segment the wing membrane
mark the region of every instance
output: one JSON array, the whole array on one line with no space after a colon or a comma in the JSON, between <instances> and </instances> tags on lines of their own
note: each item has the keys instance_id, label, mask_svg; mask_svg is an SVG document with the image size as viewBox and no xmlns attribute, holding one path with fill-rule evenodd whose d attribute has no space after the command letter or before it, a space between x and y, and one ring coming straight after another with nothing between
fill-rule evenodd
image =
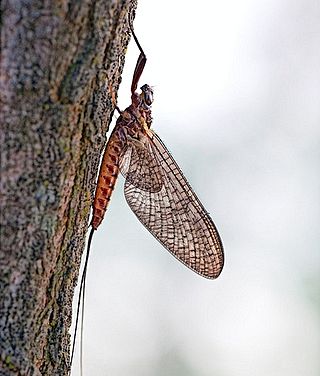
<instances>
[{"instance_id":1,"label":"wing membrane","mask_svg":"<svg viewBox=\"0 0 320 376\"><path fill-rule=\"evenodd\" d=\"M131 143L126 154L126 169L122 168L126 177L124 191L126 199L131 209L148 230L179 260L194 271L207 278L214 278L218 277L223 267L224 260L222 243L214 223L204 208L166 147L157 135L150 130L150 135L146 135L146 140L143 144ZM147 188L151 185L151 189Z\"/></svg>"},{"instance_id":2,"label":"wing membrane","mask_svg":"<svg viewBox=\"0 0 320 376\"><path fill-rule=\"evenodd\" d=\"M122 174L126 179L126 181L138 189L150 192L157 192L161 190L163 185L163 179L161 167L157 161L150 152L148 145L144 146L140 144L129 143L129 144L120 160L120 170Z\"/></svg>"}]
</instances>

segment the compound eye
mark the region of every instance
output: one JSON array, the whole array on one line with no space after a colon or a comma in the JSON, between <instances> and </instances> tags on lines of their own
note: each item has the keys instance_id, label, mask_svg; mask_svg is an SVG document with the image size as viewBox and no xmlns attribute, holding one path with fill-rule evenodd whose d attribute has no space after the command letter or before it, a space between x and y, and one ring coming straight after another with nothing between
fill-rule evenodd
<instances>
[{"instance_id":1,"label":"compound eye","mask_svg":"<svg viewBox=\"0 0 320 376\"><path fill-rule=\"evenodd\" d=\"M150 91L144 93L145 102L149 107L152 104L153 100L153 93Z\"/></svg>"}]
</instances>

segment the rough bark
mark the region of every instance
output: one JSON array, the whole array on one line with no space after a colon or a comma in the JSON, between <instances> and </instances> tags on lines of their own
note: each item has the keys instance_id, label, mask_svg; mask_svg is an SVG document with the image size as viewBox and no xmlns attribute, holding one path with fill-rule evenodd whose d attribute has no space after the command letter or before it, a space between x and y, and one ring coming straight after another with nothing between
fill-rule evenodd
<instances>
[{"instance_id":1,"label":"rough bark","mask_svg":"<svg viewBox=\"0 0 320 376\"><path fill-rule=\"evenodd\" d=\"M3 0L2 5L1 40L1 231L0 276L0 375L66 375L68 371L70 339L68 332L71 323L72 301L87 229L90 209L99 160L105 141L105 136L113 111L112 94L117 92L124 61L124 56L129 38L127 17L130 10L136 8L135 0L82 0L72 1Z\"/></svg>"}]
</instances>

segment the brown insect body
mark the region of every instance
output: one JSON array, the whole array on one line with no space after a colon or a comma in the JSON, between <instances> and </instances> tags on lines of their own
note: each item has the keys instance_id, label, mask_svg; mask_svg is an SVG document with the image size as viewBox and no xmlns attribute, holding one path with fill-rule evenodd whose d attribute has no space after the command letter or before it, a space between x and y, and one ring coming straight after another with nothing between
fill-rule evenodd
<instances>
[{"instance_id":1,"label":"brown insect body","mask_svg":"<svg viewBox=\"0 0 320 376\"><path fill-rule=\"evenodd\" d=\"M222 269L224 261L222 243L215 225L169 152L158 136L150 129L152 121L151 112L151 107L153 100L153 92L151 86L143 85L141 94L132 93L132 103L120 116L107 144L100 170L93 209L92 229L96 230L102 220L107 208L117 178L120 170L126 179L124 190L126 199L131 209L142 223L157 239L168 250L180 261L191 269L204 277L212 279L218 277ZM139 59L135 72L142 74L138 64L143 64L145 60ZM136 89L137 78L135 75L132 90Z\"/></svg>"},{"instance_id":2,"label":"brown insect body","mask_svg":"<svg viewBox=\"0 0 320 376\"><path fill-rule=\"evenodd\" d=\"M106 146L100 169L94 201L93 208L93 215L91 225L95 231L101 223L108 206L116 181L118 177L121 157L126 149L128 142L139 142L141 134L145 134L150 127L152 122L151 113L151 106L146 103L145 97L146 93L153 95L152 90L148 85L144 85L143 90L141 94L133 93L132 98L132 103L127 109L122 112L117 120L115 127Z\"/></svg>"}]
</instances>

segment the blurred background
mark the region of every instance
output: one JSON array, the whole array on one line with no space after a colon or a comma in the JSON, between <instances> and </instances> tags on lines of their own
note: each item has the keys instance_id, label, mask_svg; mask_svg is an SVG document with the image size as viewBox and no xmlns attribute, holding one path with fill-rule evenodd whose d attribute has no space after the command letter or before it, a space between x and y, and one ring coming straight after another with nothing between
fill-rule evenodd
<instances>
[{"instance_id":1,"label":"blurred background","mask_svg":"<svg viewBox=\"0 0 320 376\"><path fill-rule=\"evenodd\" d=\"M224 244L226 261L224 270L218 280L212 281L200 277L175 260L143 227L126 204L123 194L123 177L119 180L104 222L94 236L87 278L84 357L85 375L122 376L248 376L318 376L320 372L320 255L319 250L320 184L320 1L292 0L161 1L139 0L134 24L136 33L148 57L146 68L140 83L154 85L153 128L165 142L218 227ZM139 52L132 39L128 50L118 104L123 109L130 104L130 86L133 72ZM76 353L75 374L79 374Z\"/></svg>"}]
</instances>

